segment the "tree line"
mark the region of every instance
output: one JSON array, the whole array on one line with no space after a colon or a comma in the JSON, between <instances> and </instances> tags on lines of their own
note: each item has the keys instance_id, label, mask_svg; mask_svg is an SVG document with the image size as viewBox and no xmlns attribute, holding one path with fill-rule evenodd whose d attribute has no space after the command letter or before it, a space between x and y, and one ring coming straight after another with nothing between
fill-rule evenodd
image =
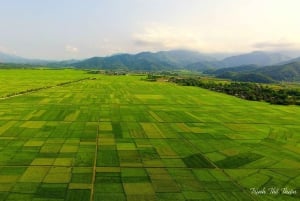
<instances>
[{"instance_id":1,"label":"tree line","mask_svg":"<svg viewBox=\"0 0 300 201\"><path fill-rule=\"evenodd\" d=\"M292 89L282 89L276 90L267 86L261 85L263 84L244 82L237 82L223 83L211 81L205 82L198 78L185 78L171 77L168 82L173 82L181 85L188 86L195 86L227 94L235 96L243 99L255 101L263 101L268 102L272 104L287 105L300 105L300 91Z\"/></svg>"}]
</instances>

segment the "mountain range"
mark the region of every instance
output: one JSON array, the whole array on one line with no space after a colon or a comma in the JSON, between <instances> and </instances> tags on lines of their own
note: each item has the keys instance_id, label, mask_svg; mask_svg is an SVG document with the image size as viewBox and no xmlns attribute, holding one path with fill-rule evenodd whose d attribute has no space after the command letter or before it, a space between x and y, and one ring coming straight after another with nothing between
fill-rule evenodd
<instances>
[{"instance_id":1,"label":"mountain range","mask_svg":"<svg viewBox=\"0 0 300 201\"><path fill-rule=\"evenodd\" d=\"M231 79L232 80L237 81L250 82L269 83L281 81L296 82L300 82L300 62L292 62L286 64L261 67L254 65L244 65L236 67L225 68L214 70L210 70L204 71L204 73L213 75L219 78Z\"/></svg>"},{"instance_id":2,"label":"mountain range","mask_svg":"<svg viewBox=\"0 0 300 201\"><path fill-rule=\"evenodd\" d=\"M26 64L41 65L45 65L53 62L53 61L38 59L30 59L18 56L12 54L8 54L6 53L0 52L0 63L7 63L22 64Z\"/></svg>"},{"instance_id":3,"label":"mountain range","mask_svg":"<svg viewBox=\"0 0 300 201\"><path fill-rule=\"evenodd\" d=\"M150 52L144 52L136 54L121 54L108 57L95 57L78 62L71 64L73 66L79 68L90 68L113 69L141 70L151 71L152 70L163 70L178 69L183 68L188 65L196 62L201 61L209 62L215 60L214 58L210 56L205 54L201 54L197 52L181 50L174 50L172 51L162 51L154 53Z\"/></svg>"},{"instance_id":4,"label":"mountain range","mask_svg":"<svg viewBox=\"0 0 300 201\"><path fill-rule=\"evenodd\" d=\"M289 63L289 61L291 58L280 53L264 52L260 51L256 51L254 52L237 55L225 58L226 59L216 61L208 62L199 61L199 62L191 64L187 66L187 69L191 70L200 71L204 71L210 69L233 67L244 65L252 65L263 66L274 65L285 62Z\"/></svg>"},{"instance_id":5,"label":"mountain range","mask_svg":"<svg viewBox=\"0 0 300 201\"><path fill-rule=\"evenodd\" d=\"M51 67L72 67L82 69L99 69L116 70L120 69L125 70L154 71L186 69L194 71L198 71L224 78L242 81L270 82L277 81L299 81L299 75L300 57L296 58L291 58L280 53L256 51L254 52L227 57L223 59L217 59L214 54L205 54L193 51L183 50L173 50L171 51L162 51L154 53L150 52L143 52L136 54L121 54L104 57L94 57L82 60L76 60L54 61L28 59L21 57L0 53L0 63L11 63L26 64L45 65Z\"/></svg>"},{"instance_id":6,"label":"mountain range","mask_svg":"<svg viewBox=\"0 0 300 201\"><path fill-rule=\"evenodd\" d=\"M17 56L13 55L0 52L0 63L25 63L29 61L30 60Z\"/></svg>"},{"instance_id":7,"label":"mountain range","mask_svg":"<svg viewBox=\"0 0 300 201\"><path fill-rule=\"evenodd\" d=\"M136 54L124 54L116 55L108 57L95 57L71 64L73 66L79 68L90 68L113 69L145 70L161 70L180 69L185 68L194 71L202 71L213 68L221 68L238 66L243 65L256 65L261 66L274 65L279 63L287 61L292 58L286 56L279 53L259 52L258 51L234 56L228 57L222 60L217 60L213 55L209 54L202 54L197 52L182 50L175 50L171 51L163 51L155 53L148 52L144 52Z\"/></svg>"},{"instance_id":8,"label":"mountain range","mask_svg":"<svg viewBox=\"0 0 300 201\"><path fill-rule=\"evenodd\" d=\"M79 68L95 68L114 69L118 68L135 69L141 69L145 68L145 70L158 69L171 69L186 68L191 70L202 71L211 68L218 68L233 67L243 65L250 65L252 64L260 66L265 66L288 62L291 58L280 53L265 52L259 51L227 57L223 59L217 59L218 54L205 54L194 51L182 50L173 50L169 51L162 51L154 53L150 52L143 52L136 54L121 54L105 57L94 57L81 60L76 60L54 61L35 59L29 59L13 55L2 53L0 53L0 63L12 63L33 64L59 66L63 65L72 66ZM300 56L297 60L300 61ZM294 60L290 61L294 63Z\"/></svg>"}]
</instances>

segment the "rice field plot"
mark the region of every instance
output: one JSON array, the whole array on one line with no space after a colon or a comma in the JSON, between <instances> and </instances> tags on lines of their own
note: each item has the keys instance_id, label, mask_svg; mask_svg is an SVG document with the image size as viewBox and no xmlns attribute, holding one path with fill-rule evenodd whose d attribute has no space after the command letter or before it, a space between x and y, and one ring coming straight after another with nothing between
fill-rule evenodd
<instances>
[{"instance_id":1,"label":"rice field plot","mask_svg":"<svg viewBox=\"0 0 300 201\"><path fill-rule=\"evenodd\" d=\"M0 86L6 86L0 88L0 97L5 97L6 95L15 93L28 90L33 89L49 86L54 86L60 83L81 79L89 76L85 72L65 69L60 70L42 69L12 69L8 70L0 69Z\"/></svg>"},{"instance_id":2,"label":"rice field plot","mask_svg":"<svg viewBox=\"0 0 300 201\"><path fill-rule=\"evenodd\" d=\"M226 200L299 200L300 172L299 142L300 138L300 109L296 106L280 106L259 102L252 102L194 87L177 86L171 83L154 82L146 82L135 76L115 76L93 75L96 79L83 81L6 99L0 101L0 200L64 201L89 200L94 201L119 200ZM40 82L37 77L33 82ZM53 73L53 81L57 74ZM76 72L70 71L70 76Z\"/></svg>"}]
</instances>

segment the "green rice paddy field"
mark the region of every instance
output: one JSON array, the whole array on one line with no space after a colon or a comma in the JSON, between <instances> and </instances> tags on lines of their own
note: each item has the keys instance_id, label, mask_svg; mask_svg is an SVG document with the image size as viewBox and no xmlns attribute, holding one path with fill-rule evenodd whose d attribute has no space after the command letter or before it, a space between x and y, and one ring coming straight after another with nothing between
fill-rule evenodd
<instances>
[{"instance_id":1,"label":"green rice paddy field","mask_svg":"<svg viewBox=\"0 0 300 201\"><path fill-rule=\"evenodd\" d=\"M249 200L300 200L300 107L271 105L263 102L252 102L195 87L178 86L171 83L142 81L140 76L118 76L90 75L83 71L67 70L0 70L0 96L14 92L56 84L63 82L90 77L97 78L55 87L0 100L0 201L116 201L132 201L153 200L164 201L226 200L230 201ZM262 194L255 194L251 188L261 190ZM270 187L279 191L272 194ZM286 187L288 192L281 190Z\"/></svg>"}]
</instances>

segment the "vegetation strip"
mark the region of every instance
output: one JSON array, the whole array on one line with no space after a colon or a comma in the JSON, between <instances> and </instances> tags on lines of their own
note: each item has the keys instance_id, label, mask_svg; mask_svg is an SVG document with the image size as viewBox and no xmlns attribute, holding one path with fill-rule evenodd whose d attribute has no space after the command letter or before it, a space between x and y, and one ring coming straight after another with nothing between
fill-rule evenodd
<instances>
[{"instance_id":1,"label":"vegetation strip","mask_svg":"<svg viewBox=\"0 0 300 201\"><path fill-rule=\"evenodd\" d=\"M268 102L272 104L287 105L300 105L300 91L289 89L285 89L275 90L267 86L264 86L260 84L254 83L241 82L221 83L217 83L212 81L208 82L204 82L196 78L179 78L173 77L168 80L181 85L188 86L196 86L215 91L235 96L243 99L255 101L264 101Z\"/></svg>"}]
</instances>

